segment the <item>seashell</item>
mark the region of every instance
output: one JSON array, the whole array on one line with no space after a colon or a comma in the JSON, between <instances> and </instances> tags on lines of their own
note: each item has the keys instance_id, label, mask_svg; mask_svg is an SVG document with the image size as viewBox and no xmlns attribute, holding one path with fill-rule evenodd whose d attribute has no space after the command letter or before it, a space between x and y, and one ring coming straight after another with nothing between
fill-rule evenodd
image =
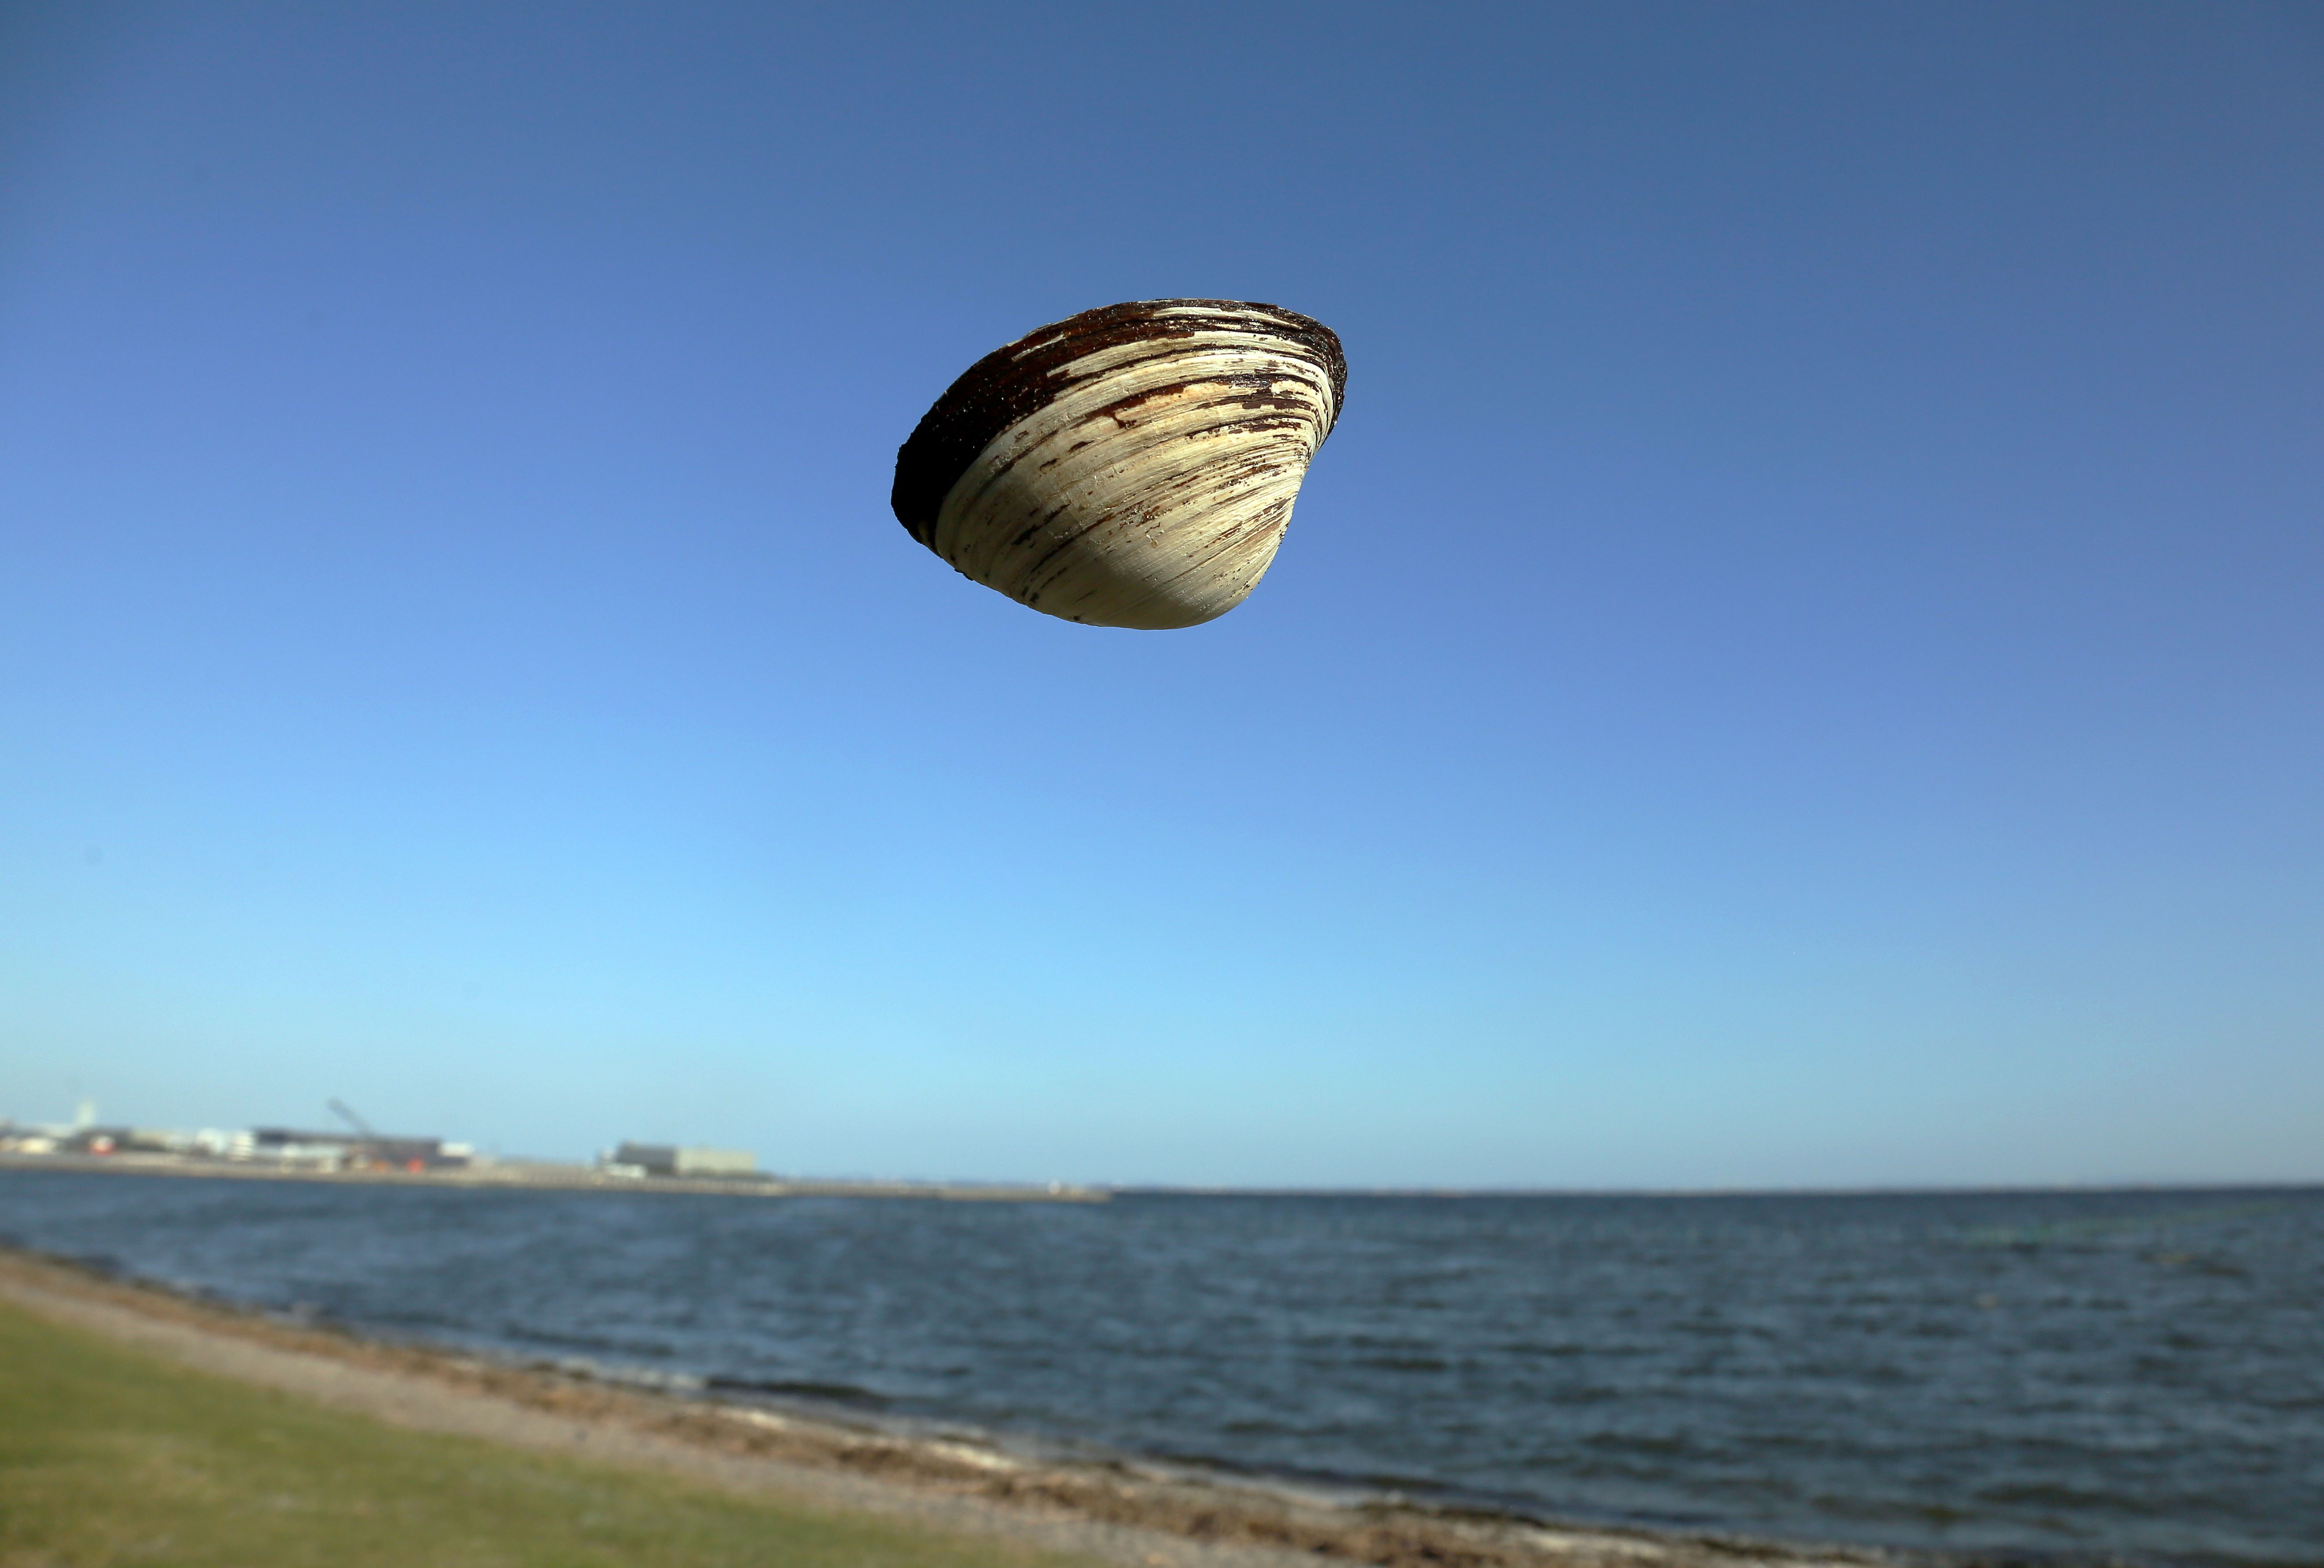
<instances>
[{"instance_id":1,"label":"seashell","mask_svg":"<svg viewBox=\"0 0 2324 1568\"><path fill-rule=\"evenodd\" d=\"M1038 329L976 362L929 410L899 453L891 505L908 532L964 575L1047 614L1086 624L1155 630L1192 626L1222 615L1246 598L1275 557L1310 459L1335 424L1343 399L1346 366L1338 337L1315 320L1270 305L1221 300L1168 300L1106 306Z\"/></svg>"}]
</instances>

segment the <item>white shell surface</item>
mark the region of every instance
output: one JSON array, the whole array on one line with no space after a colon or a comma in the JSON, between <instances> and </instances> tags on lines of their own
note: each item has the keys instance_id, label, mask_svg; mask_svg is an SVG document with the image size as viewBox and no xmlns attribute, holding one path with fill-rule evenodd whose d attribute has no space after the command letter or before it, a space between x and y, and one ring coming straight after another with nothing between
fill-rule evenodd
<instances>
[{"instance_id":1,"label":"white shell surface","mask_svg":"<svg viewBox=\"0 0 2324 1568\"><path fill-rule=\"evenodd\" d=\"M1244 307L1249 324L1110 345L1063 366L1053 398L989 441L946 493L927 543L964 574L1044 613L1088 624L1156 630L1191 626L1222 615L1246 597L1275 558L1308 465L1338 414L1330 372L1297 342L1270 332L1260 308ZM1216 309L1185 313L1216 324Z\"/></svg>"}]
</instances>

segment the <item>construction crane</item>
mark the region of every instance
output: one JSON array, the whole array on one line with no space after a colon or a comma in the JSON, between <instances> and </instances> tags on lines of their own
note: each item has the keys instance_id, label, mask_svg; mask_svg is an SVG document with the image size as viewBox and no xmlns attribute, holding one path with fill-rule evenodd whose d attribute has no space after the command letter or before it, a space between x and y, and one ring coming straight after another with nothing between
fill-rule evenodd
<instances>
[{"instance_id":1,"label":"construction crane","mask_svg":"<svg viewBox=\"0 0 2324 1568\"><path fill-rule=\"evenodd\" d=\"M351 1107L339 1099L332 1098L327 1102L329 1109L356 1130L361 1138L354 1161L357 1168L386 1168L385 1142L374 1128Z\"/></svg>"}]
</instances>

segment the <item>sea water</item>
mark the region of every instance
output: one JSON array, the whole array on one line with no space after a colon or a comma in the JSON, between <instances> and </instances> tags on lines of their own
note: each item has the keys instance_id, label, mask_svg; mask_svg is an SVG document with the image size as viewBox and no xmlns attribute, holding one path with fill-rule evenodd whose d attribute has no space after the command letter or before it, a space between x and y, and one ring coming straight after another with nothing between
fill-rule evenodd
<instances>
[{"instance_id":1,"label":"sea water","mask_svg":"<svg viewBox=\"0 0 2324 1568\"><path fill-rule=\"evenodd\" d=\"M889 1420L947 1423L1064 1451L1122 1453L1563 1520L1969 1552L2236 1563L2324 1563L2324 1190L1729 1196L1347 1196L1126 1194L1107 1204L1007 1204L313 1184L14 1171L0 1175L0 1232L21 1244L271 1309L321 1315L358 1329Z\"/></svg>"}]
</instances>

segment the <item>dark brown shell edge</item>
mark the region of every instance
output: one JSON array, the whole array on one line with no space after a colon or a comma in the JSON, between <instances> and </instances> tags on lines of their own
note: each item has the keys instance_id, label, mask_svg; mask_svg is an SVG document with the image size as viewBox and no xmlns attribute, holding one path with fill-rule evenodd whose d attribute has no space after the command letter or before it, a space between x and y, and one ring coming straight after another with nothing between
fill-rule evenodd
<instances>
[{"instance_id":1,"label":"dark brown shell edge","mask_svg":"<svg viewBox=\"0 0 2324 1568\"><path fill-rule=\"evenodd\" d=\"M1307 350L1327 371L1333 392L1333 424L1344 401L1346 365L1342 343L1331 328L1297 312L1264 303L1208 300L1161 300L1127 302L1092 309L1034 330L980 359L955 381L927 412L899 449L890 500L895 515L915 540L928 544L946 493L976 457L998 435L1050 401L1062 388L1052 383L1065 365L1098 350L1141 340L1190 336L1200 330L1250 327L1254 310L1269 313L1265 327ZM1215 314L1158 317L1155 311L1204 309Z\"/></svg>"}]
</instances>

